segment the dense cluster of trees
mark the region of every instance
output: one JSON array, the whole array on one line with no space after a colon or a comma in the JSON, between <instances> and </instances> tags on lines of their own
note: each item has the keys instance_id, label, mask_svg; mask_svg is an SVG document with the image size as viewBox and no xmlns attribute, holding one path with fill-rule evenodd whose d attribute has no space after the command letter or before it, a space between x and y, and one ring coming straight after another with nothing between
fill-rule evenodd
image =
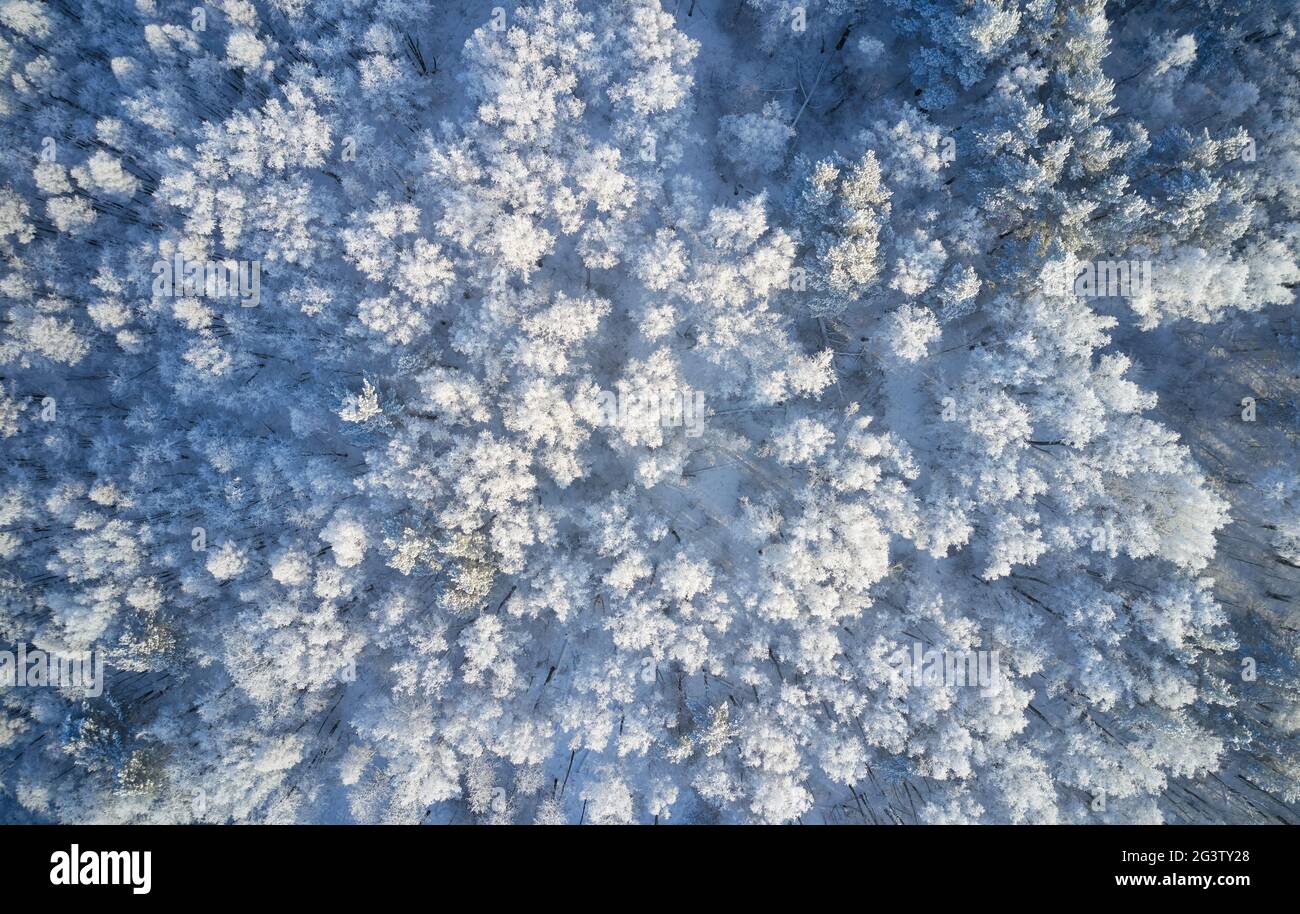
<instances>
[{"instance_id":1,"label":"dense cluster of trees","mask_svg":"<svg viewBox=\"0 0 1300 914\"><path fill-rule=\"evenodd\" d=\"M99 698L53 688L0 688L0 815L16 821L943 822L1296 821L1300 805L1300 655L1292 623L1237 612L1218 568L1220 538L1250 534L1262 561L1242 575L1286 603L1300 590L1296 286L1300 276L1300 14L1287 2L1044 0L734 0L709 6L664 0L534 0L516 8L466 2L0 0L0 643L104 653L109 679ZM921 685L901 662L916 644L941 652L996 651L998 682L988 689ZM256 265L257 299L159 289L153 265L175 261ZM1053 278L1119 258L1148 264L1152 283L1122 296L1082 294ZM704 433L643 410L608 418L608 398L703 391ZM1240 333L1270 360L1266 396L1222 391L1234 358L1208 362ZM1160 364L1191 333L1201 342L1180 365Z\"/></svg>"}]
</instances>

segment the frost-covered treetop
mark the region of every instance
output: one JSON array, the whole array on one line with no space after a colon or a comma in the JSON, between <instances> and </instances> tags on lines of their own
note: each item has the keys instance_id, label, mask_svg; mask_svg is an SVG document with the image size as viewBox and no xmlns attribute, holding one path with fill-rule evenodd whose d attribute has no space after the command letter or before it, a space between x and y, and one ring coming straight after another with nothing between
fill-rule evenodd
<instances>
[{"instance_id":1,"label":"frost-covered treetop","mask_svg":"<svg viewBox=\"0 0 1300 914\"><path fill-rule=\"evenodd\" d=\"M0 820L86 822L997 822L1300 821L1300 658L1287 606L1300 598L1300 377L1295 289L1300 279L1300 12L1284 1L1105 4L1104 0L727 0L531 0L525 3L0 0ZM80 651L103 659L100 686L30 675L33 661Z\"/></svg>"}]
</instances>

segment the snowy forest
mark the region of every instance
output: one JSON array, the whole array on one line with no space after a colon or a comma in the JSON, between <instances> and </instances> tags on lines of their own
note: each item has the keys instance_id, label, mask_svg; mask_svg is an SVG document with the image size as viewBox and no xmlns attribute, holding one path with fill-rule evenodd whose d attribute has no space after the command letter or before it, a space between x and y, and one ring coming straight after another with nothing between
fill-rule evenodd
<instances>
[{"instance_id":1,"label":"snowy forest","mask_svg":"<svg viewBox=\"0 0 1300 914\"><path fill-rule=\"evenodd\" d=\"M848 824L979 823L1300 823L1300 6L1282 0L523 0L0 0L0 821L7 823ZM62 679L55 659L93 656L98 676Z\"/></svg>"}]
</instances>

